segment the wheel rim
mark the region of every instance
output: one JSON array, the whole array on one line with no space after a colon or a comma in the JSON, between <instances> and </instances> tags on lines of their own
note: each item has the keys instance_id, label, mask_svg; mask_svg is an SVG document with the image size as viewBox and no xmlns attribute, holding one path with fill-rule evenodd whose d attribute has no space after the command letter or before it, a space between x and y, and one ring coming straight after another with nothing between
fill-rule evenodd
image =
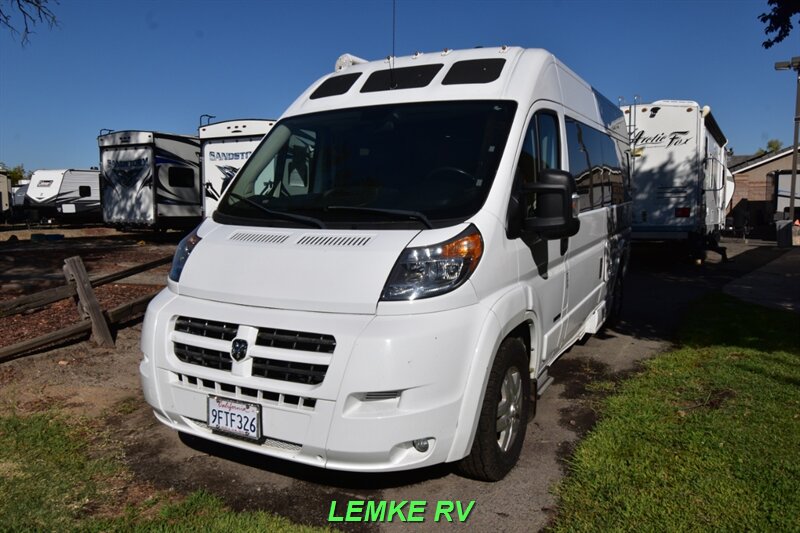
<instances>
[{"instance_id":1,"label":"wheel rim","mask_svg":"<svg viewBox=\"0 0 800 533\"><path fill-rule=\"evenodd\" d=\"M507 452L512 446L517 436L521 421L523 393L522 376L518 369L512 367L507 370L500 388L501 397L497 409L496 428L498 445L503 452Z\"/></svg>"}]
</instances>

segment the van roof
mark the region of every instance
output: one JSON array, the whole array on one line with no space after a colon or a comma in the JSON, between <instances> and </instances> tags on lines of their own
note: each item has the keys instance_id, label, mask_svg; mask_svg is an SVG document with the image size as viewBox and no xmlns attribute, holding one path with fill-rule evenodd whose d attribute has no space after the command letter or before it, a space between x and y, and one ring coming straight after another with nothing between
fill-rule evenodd
<instances>
[{"instance_id":1,"label":"van roof","mask_svg":"<svg viewBox=\"0 0 800 533\"><path fill-rule=\"evenodd\" d=\"M511 100L519 102L527 109L533 101L543 99L560 102L585 119L601 125L609 125L608 101L547 50L503 46L499 47L444 51L371 61L365 61L351 55L342 55L336 65L336 71L317 80L287 109L283 116L303 114L352 107L361 107L397 103L455 100ZM614 105L613 119L621 120L621 113Z\"/></svg>"}]
</instances>

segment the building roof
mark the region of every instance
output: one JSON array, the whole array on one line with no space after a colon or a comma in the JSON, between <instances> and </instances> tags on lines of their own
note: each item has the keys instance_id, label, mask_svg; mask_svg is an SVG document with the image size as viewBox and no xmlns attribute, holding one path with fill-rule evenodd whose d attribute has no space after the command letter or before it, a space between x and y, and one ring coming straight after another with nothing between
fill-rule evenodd
<instances>
[{"instance_id":1,"label":"building roof","mask_svg":"<svg viewBox=\"0 0 800 533\"><path fill-rule=\"evenodd\" d=\"M729 160L729 170L734 174L740 173L762 165L791 154L794 148L790 147L780 150L771 152L758 156L754 155L750 156L732 156ZM747 159L736 161L737 157L747 157Z\"/></svg>"}]
</instances>

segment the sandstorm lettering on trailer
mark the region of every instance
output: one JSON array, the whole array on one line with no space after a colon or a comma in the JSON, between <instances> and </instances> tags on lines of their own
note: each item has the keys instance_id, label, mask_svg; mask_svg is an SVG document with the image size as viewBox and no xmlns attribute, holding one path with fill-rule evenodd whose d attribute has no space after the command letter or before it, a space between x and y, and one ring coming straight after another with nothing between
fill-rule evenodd
<instances>
[{"instance_id":1,"label":"sandstorm lettering on trailer","mask_svg":"<svg viewBox=\"0 0 800 533\"><path fill-rule=\"evenodd\" d=\"M212 161L234 161L239 160L243 161L248 159L252 153L252 151L238 152L221 152L209 151L209 159Z\"/></svg>"}]
</instances>

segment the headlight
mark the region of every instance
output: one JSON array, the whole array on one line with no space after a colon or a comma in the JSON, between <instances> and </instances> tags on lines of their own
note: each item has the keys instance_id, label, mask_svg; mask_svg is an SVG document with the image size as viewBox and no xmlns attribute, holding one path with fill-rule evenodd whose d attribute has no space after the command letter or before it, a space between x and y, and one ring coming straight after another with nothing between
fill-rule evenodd
<instances>
[{"instance_id":1,"label":"headlight","mask_svg":"<svg viewBox=\"0 0 800 533\"><path fill-rule=\"evenodd\" d=\"M201 239L197 233L197 227L194 230L181 240L177 247L173 260L171 269L168 277L175 282L179 281L182 271L189 256L192 251Z\"/></svg>"},{"instance_id":2,"label":"headlight","mask_svg":"<svg viewBox=\"0 0 800 533\"><path fill-rule=\"evenodd\" d=\"M465 282L475 269L482 255L483 243L480 233L474 225L470 225L466 230L451 240L431 246L405 249L392 270L381 295L381 301L414 300L436 296L451 291Z\"/></svg>"}]
</instances>

